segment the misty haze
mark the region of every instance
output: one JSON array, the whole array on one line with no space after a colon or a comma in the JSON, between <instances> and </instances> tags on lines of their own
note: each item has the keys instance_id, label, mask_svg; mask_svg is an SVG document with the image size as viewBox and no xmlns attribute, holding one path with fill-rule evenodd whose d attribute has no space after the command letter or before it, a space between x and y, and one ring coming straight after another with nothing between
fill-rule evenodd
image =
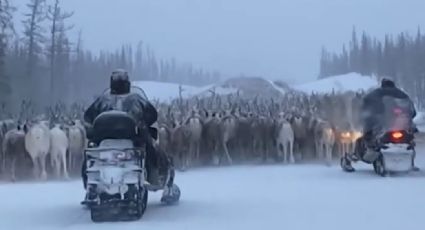
<instances>
[{"instance_id":1,"label":"misty haze","mask_svg":"<svg viewBox=\"0 0 425 230\"><path fill-rule=\"evenodd\" d=\"M425 210L425 154L425 0L70 0L0 0L0 198L0 229L130 229L194 229L291 229L347 230L380 229L422 229Z\"/></svg>"}]
</instances>

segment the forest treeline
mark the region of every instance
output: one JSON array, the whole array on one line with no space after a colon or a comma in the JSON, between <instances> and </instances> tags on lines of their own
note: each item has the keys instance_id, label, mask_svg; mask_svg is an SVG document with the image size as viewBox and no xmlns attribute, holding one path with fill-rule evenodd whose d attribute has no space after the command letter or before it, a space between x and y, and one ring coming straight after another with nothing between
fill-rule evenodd
<instances>
[{"instance_id":1,"label":"forest treeline","mask_svg":"<svg viewBox=\"0 0 425 230\"><path fill-rule=\"evenodd\" d=\"M377 39L372 37L365 32L358 36L356 30L353 28L352 37L348 45L344 45L340 53L334 53L328 52L324 47L322 50L320 64L320 73L319 78L323 78L335 75L345 74L351 72L356 72L366 76L377 76L378 78L387 77L396 81L400 87L407 91L420 108L425 108L425 34L422 34L420 28L414 36L407 33L401 33L396 36L386 35L383 41Z\"/></svg>"},{"instance_id":2,"label":"forest treeline","mask_svg":"<svg viewBox=\"0 0 425 230\"><path fill-rule=\"evenodd\" d=\"M161 59L156 56L153 50L141 42L135 47L128 45L124 45L116 51L103 51L95 53L83 45L84 41L83 33L69 23L69 19L73 16L73 12L67 12L62 9L60 0L29 0L23 9L19 9L19 13L23 13L21 23L24 31L17 31L14 18L18 15L18 10L11 0L0 0L0 102L3 110L15 110L19 108L23 100L29 101L39 109L59 101L66 103L90 100L108 86L110 72L116 68L124 68L129 71L133 80L150 80L202 85L218 81L221 75L217 72L210 72L194 67L190 64L180 64L174 59ZM69 33L78 33L78 38L74 42L70 38Z\"/></svg>"}]
</instances>

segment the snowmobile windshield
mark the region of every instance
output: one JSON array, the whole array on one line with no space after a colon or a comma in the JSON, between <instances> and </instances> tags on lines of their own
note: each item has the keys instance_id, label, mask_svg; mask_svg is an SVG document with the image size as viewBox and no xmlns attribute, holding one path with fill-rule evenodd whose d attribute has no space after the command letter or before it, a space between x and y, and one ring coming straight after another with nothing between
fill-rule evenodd
<instances>
[{"instance_id":1,"label":"snowmobile windshield","mask_svg":"<svg viewBox=\"0 0 425 230\"><path fill-rule=\"evenodd\" d=\"M405 130L409 130L412 126L412 121L411 117L412 117L413 106L412 102L408 99L403 99L392 97L386 96L383 98L383 102L385 110L384 116L382 119L382 123L384 131Z\"/></svg>"},{"instance_id":2,"label":"snowmobile windshield","mask_svg":"<svg viewBox=\"0 0 425 230\"><path fill-rule=\"evenodd\" d=\"M146 94L142 88L135 86L131 86L130 91L130 93L133 93L137 94L146 100L149 101L149 100ZM103 95L108 94L110 94L110 90L109 88L104 90Z\"/></svg>"}]
</instances>

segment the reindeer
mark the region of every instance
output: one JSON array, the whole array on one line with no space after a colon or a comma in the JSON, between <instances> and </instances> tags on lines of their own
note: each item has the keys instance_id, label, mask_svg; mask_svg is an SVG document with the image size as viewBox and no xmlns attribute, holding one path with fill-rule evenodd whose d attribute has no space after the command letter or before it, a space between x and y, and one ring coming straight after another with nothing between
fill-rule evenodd
<instances>
[{"instance_id":1,"label":"reindeer","mask_svg":"<svg viewBox=\"0 0 425 230\"><path fill-rule=\"evenodd\" d=\"M172 136L171 135L171 131L169 127L165 124L159 124L158 127L158 139L156 144L158 148L162 151L166 153L168 153L172 151L171 146L171 140Z\"/></svg>"},{"instance_id":2,"label":"reindeer","mask_svg":"<svg viewBox=\"0 0 425 230\"><path fill-rule=\"evenodd\" d=\"M295 163L294 155L293 154L294 136L294 132L291 125L288 120L287 116L282 112L280 112L278 117L277 124L277 130L278 130L276 139L278 152L278 157L282 157L281 153L282 155L283 153L283 159L284 163L287 163L288 159L288 152L289 154L289 162L291 163Z\"/></svg>"},{"instance_id":3,"label":"reindeer","mask_svg":"<svg viewBox=\"0 0 425 230\"><path fill-rule=\"evenodd\" d=\"M241 159L243 160L253 154L252 149L253 137L253 132L252 125L251 125L254 121L253 115L252 113L246 114L247 115L239 113L237 121L238 123L236 134L237 138L237 148L238 148L240 152L239 153Z\"/></svg>"},{"instance_id":4,"label":"reindeer","mask_svg":"<svg viewBox=\"0 0 425 230\"><path fill-rule=\"evenodd\" d=\"M29 154L32 160L34 166L33 171L33 176L38 179L47 180L46 163L46 158L49 152L50 148L50 134L48 122L44 121L40 121L32 124L28 122L24 125L23 129L25 133L25 149Z\"/></svg>"},{"instance_id":5,"label":"reindeer","mask_svg":"<svg viewBox=\"0 0 425 230\"><path fill-rule=\"evenodd\" d=\"M16 181L16 169L19 162L24 160L27 153L25 147L25 134L19 125L18 128L10 130L6 133L2 143L2 148L4 155L4 161L7 161L8 163L11 181Z\"/></svg>"},{"instance_id":6,"label":"reindeer","mask_svg":"<svg viewBox=\"0 0 425 230\"><path fill-rule=\"evenodd\" d=\"M69 124L65 126L65 130L68 138L68 160L67 158L68 170L70 172L77 171L79 168L83 159L84 150L87 144L86 136L85 134L85 130L82 126L78 120L77 121L73 121ZM65 142L64 139L63 142Z\"/></svg>"},{"instance_id":7,"label":"reindeer","mask_svg":"<svg viewBox=\"0 0 425 230\"><path fill-rule=\"evenodd\" d=\"M226 110L223 117L221 120L221 129L220 129L222 133L221 140L221 144L223 148L226 159L228 164L232 164L233 161L231 156L230 155L228 147L229 142L236 137L236 134L238 125L237 118L232 114L231 114L230 110Z\"/></svg>"},{"instance_id":8,"label":"reindeer","mask_svg":"<svg viewBox=\"0 0 425 230\"><path fill-rule=\"evenodd\" d=\"M221 121L222 117L221 118L221 113L209 111L204 111L204 123L202 135L203 144L204 148L203 150L211 154L211 158L210 158L213 162L213 164L218 165L220 162L221 155L219 153L222 141Z\"/></svg>"},{"instance_id":9,"label":"reindeer","mask_svg":"<svg viewBox=\"0 0 425 230\"><path fill-rule=\"evenodd\" d=\"M308 119L304 116L299 115L297 114L293 114L290 119L290 123L292 128L294 132L294 148L302 157L305 153L308 135Z\"/></svg>"},{"instance_id":10,"label":"reindeer","mask_svg":"<svg viewBox=\"0 0 425 230\"><path fill-rule=\"evenodd\" d=\"M4 120L0 121L0 143L2 143L5 137L6 133L10 130L14 129L15 123L15 121L11 119L6 119L8 120ZM6 169L6 156L4 151L0 148L0 172Z\"/></svg>"},{"instance_id":11,"label":"reindeer","mask_svg":"<svg viewBox=\"0 0 425 230\"><path fill-rule=\"evenodd\" d=\"M316 124L314 133L315 141L316 152L316 156L318 159L325 158L327 164L330 165L332 160L332 150L335 143L335 134L330 123L322 120L318 120L317 124Z\"/></svg>"},{"instance_id":12,"label":"reindeer","mask_svg":"<svg viewBox=\"0 0 425 230\"><path fill-rule=\"evenodd\" d=\"M202 134L203 127L203 123L200 115L198 110L194 109L193 111L192 109L191 115L186 119L185 124L185 128L187 129L188 133L189 149L189 153L187 154L186 161L187 159L186 166L187 166L191 165L191 161L194 160L199 160L200 154L200 149Z\"/></svg>"},{"instance_id":13,"label":"reindeer","mask_svg":"<svg viewBox=\"0 0 425 230\"><path fill-rule=\"evenodd\" d=\"M190 134L189 134L187 129L179 121L175 121L174 126L171 131L171 145L173 148L174 155L174 159L176 158L178 159L177 163L179 164L180 170L184 171L187 169L189 160L186 159L188 150L188 138Z\"/></svg>"},{"instance_id":14,"label":"reindeer","mask_svg":"<svg viewBox=\"0 0 425 230\"><path fill-rule=\"evenodd\" d=\"M62 127L58 124L56 124L50 131L50 153L51 165L55 172L56 177L60 177L61 175L61 168L62 170L62 176L66 179L70 178L69 177L67 167L67 152L69 145L69 141L67 136L65 132Z\"/></svg>"}]
</instances>

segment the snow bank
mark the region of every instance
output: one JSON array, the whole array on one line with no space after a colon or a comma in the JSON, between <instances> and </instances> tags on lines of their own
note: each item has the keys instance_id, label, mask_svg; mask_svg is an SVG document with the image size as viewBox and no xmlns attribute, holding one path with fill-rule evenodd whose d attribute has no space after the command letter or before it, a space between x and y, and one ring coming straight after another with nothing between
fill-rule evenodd
<instances>
[{"instance_id":1,"label":"snow bank","mask_svg":"<svg viewBox=\"0 0 425 230\"><path fill-rule=\"evenodd\" d=\"M378 81L371 77L361 75L357 73L348 73L350 74L340 75L318 80L312 82L301 84L291 86L296 90L310 94L311 93L331 93L332 91L339 92L354 91L365 90L365 91L378 86Z\"/></svg>"},{"instance_id":2,"label":"snow bank","mask_svg":"<svg viewBox=\"0 0 425 230\"><path fill-rule=\"evenodd\" d=\"M182 87L182 98L188 98L196 96L204 97L212 95L212 93L219 95L235 94L239 91L243 95L262 95L268 97L277 97L293 90L304 92L309 94L314 92L317 93L330 93L333 91L340 92L364 90L366 91L377 86L378 86L378 81L372 77L362 76L356 73L352 73L344 75L335 76L307 83L283 87L272 81L261 78L256 78L242 77L229 79L223 82L202 87L198 87L173 83L169 83L150 81L136 81L133 84L142 88L146 93L150 100L158 100L162 102L168 102L179 97L179 87Z\"/></svg>"},{"instance_id":3,"label":"snow bank","mask_svg":"<svg viewBox=\"0 0 425 230\"><path fill-rule=\"evenodd\" d=\"M239 92L243 95L261 95L278 96L283 94L287 91L271 81L260 78L233 78L221 83L198 87L173 83L169 83L150 81L136 81L132 84L143 89L150 100L158 100L166 103L179 97L180 86L182 90L182 98L188 98L197 96L204 97L210 96L214 93L217 95L224 95L235 94Z\"/></svg>"},{"instance_id":4,"label":"snow bank","mask_svg":"<svg viewBox=\"0 0 425 230\"><path fill-rule=\"evenodd\" d=\"M134 85L139 87L143 89L150 100L158 100L161 102L169 102L174 99L179 98L180 86L182 90L182 98L188 98L196 96L210 96L213 92L220 95L225 95L229 94L236 93L238 89L231 87L225 87L218 85L214 85L214 84L201 87L192 86L179 84L175 83L170 83L151 81L138 81L131 83Z\"/></svg>"},{"instance_id":5,"label":"snow bank","mask_svg":"<svg viewBox=\"0 0 425 230\"><path fill-rule=\"evenodd\" d=\"M225 87L217 85L211 85L206 87L200 88L196 94L193 94L193 96L197 96L204 97L210 96L214 93L218 95L226 95L233 94L237 93L238 89L237 88L229 87Z\"/></svg>"},{"instance_id":6,"label":"snow bank","mask_svg":"<svg viewBox=\"0 0 425 230\"><path fill-rule=\"evenodd\" d=\"M180 87L181 85L182 91L182 97L186 98L198 93L203 89L199 87L197 87L172 83L168 83L151 81L137 81L132 83L135 85L143 89L147 95L150 100L158 100L162 102L168 102L174 99L179 97Z\"/></svg>"}]
</instances>

